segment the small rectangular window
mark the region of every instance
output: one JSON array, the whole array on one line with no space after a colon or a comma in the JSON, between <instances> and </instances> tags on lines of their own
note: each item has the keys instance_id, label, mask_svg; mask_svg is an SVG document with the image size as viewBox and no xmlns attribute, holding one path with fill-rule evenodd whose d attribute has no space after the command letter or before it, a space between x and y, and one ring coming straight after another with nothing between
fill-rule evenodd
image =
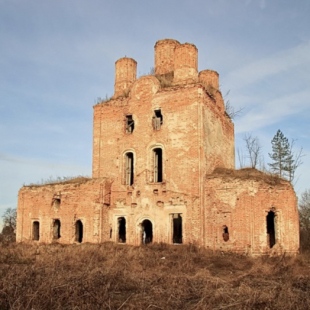
<instances>
[{"instance_id":1,"label":"small rectangular window","mask_svg":"<svg viewBox=\"0 0 310 310\"><path fill-rule=\"evenodd\" d=\"M126 115L125 122L125 132L128 134L132 134L134 130L134 121L132 115Z\"/></svg>"},{"instance_id":2,"label":"small rectangular window","mask_svg":"<svg viewBox=\"0 0 310 310\"><path fill-rule=\"evenodd\" d=\"M156 130L160 130L161 127L163 123L163 116L160 109L154 111L154 115L152 121L153 129Z\"/></svg>"},{"instance_id":3,"label":"small rectangular window","mask_svg":"<svg viewBox=\"0 0 310 310\"><path fill-rule=\"evenodd\" d=\"M124 172L125 173L124 177L125 185L133 185L134 181L134 154L130 152L129 152L125 154Z\"/></svg>"},{"instance_id":4,"label":"small rectangular window","mask_svg":"<svg viewBox=\"0 0 310 310\"><path fill-rule=\"evenodd\" d=\"M155 183L159 182L163 182L163 164L162 149L160 148L156 148L154 149L153 150L153 167L154 175L153 179Z\"/></svg>"}]
</instances>

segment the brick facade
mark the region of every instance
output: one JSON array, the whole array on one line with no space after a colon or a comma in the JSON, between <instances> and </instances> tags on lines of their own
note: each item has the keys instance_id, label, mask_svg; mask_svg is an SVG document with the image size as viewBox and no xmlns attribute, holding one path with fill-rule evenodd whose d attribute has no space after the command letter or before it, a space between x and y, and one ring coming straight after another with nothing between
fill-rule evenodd
<instances>
[{"instance_id":1,"label":"brick facade","mask_svg":"<svg viewBox=\"0 0 310 310\"><path fill-rule=\"evenodd\" d=\"M259 172L247 170L234 171L234 126L226 112L220 90L218 73L211 70L198 71L198 49L192 44L182 44L174 40L161 40L155 44L155 74L136 78L137 62L126 56L115 63L115 86L113 98L94 106L92 179L80 179L64 183L39 186L24 186L19 193L17 228L17 241L33 240L47 243L55 241L64 243L81 242L98 242L111 241L137 245L150 242L183 243L193 243L210 248L258 254L273 252L297 253L299 245L297 204L294 190L288 182L277 179L271 184L270 177Z\"/></svg>"}]
</instances>

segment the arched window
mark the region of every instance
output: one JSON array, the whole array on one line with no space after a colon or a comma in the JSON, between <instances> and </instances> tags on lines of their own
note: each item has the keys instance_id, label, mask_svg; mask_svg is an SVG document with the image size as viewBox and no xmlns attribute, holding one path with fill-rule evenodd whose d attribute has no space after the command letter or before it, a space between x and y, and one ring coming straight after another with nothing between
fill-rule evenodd
<instances>
[{"instance_id":1,"label":"arched window","mask_svg":"<svg viewBox=\"0 0 310 310\"><path fill-rule=\"evenodd\" d=\"M83 240L83 222L82 224L81 220L77 220L75 226L75 241L81 243Z\"/></svg>"},{"instance_id":2,"label":"arched window","mask_svg":"<svg viewBox=\"0 0 310 310\"><path fill-rule=\"evenodd\" d=\"M124 181L125 185L133 185L134 181L134 155L132 152L128 152L125 154L124 163Z\"/></svg>"},{"instance_id":3,"label":"arched window","mask_svg":"<svg viewBox=\"0 0 310 310\"><path fill-rule=\"evenodd\" d=\"M161 148L154 148L153 151L153 182L157 183L158 182L163 182L163 153Z\"/></svg>"},{"instance_id":4,"label":"arched window","mask_svg":"<svg viewBox=\"0 0 310 310\"><path fill-rule=\"evenodd\" d=\"M223 235L223 239L226 243L229 239L229 231L227 226L225 225L223 225L223 232L222 237Z\"/></svg>"}]
</instances>

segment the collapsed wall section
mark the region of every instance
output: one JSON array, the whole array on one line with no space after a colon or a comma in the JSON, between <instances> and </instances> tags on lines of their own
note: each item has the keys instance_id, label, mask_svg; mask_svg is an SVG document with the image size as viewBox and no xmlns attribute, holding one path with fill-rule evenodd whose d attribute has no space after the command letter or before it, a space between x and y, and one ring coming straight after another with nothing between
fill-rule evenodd
<instances>
[{"instance_id":1,"label":"collapsed wall section","mask_svg":"<svg viewBox=\"0 0 310 310\"><path fill-rule=\"evenodd\" d=\"M282 253L294 254L298 253L299 247L299 222L296 195L290 183L282 179L268 175L253 169L230 170L218 169L212 174L206 176L206 215L205 219L206 223L206 233L205 246L217 250L224 250L245 253L254 255L269 254L284 254Z\"/></svg>"},{"instance_id":2,"label":"collapsed wall section","mask_svg":"<svg viewBox=\"0 0 310 310\"><path fill-rule=\"evenodd\" d=\"M17 242L28 241L36 241L49 243L56 242L67 244L77 242L92 242L94 243L102 241L103 227L108 226L104 222L107 217L107 207L110 203L110 189L111 185L109 181L105 179L97 179L95 180L82 178L64 183L50 184L38 186L25 186L20 189L18 199L17 222L17 229L16 238Z\"/></svg>"}]
</instances>

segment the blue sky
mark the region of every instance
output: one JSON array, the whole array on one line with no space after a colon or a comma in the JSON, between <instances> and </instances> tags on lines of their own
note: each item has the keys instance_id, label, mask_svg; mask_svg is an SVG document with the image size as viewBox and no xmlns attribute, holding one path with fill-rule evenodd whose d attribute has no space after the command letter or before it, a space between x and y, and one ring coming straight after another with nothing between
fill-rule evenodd
<instances>
[{"instance_id":1,"label":"blue sky","mask_svg":"<svg viewBox=\"0 0 310 310\"><path fill-rule=\"evenodd\" d=\"M258 137L263 149L266 164L270 162L268 154L271 150L271 140L279 128L289 140L296 139L296 151L302 146L304 151L303 164L297 173L298 179L295 188L298 195L310 186L310 17L310 0L194 0L190 1L176 0L139 1L71 0L0 0L0 215L8 207L16 208L18 191L23 184L35 183L51 178L80 175L91 176L92 140L92 108L98 97L104 98L113 94L114 80L114 64L117 59L126 56L134 58L138 63L137 75L147 74L154 65L154 45L157 40L171 38L183 43L187 42L195 44L199 52L199 70L214 69L220 74L221 91L235 109L243 108L242 115L235 119L236 149L244 150L243 135L250 132Z\"/></svg>"}]
</instances>

